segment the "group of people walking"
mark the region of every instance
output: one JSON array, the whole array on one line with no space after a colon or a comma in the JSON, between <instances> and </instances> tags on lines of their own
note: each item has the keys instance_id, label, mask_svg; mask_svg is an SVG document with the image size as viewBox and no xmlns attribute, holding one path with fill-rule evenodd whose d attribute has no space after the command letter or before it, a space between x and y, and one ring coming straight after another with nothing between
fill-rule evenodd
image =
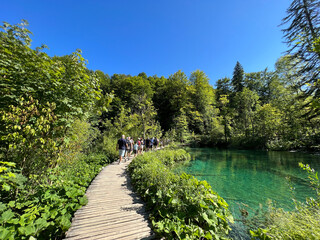
<instances>
[{"instance_id":1,"label":"group of people walking","mask_svg":"<svg viewBox=\"0 0 320 240\"><path fill-rule=\"evenodd\" d=\"M123 158L128 160L132 153L133 153L135 158L138 154L142 154L145 151L149 151L155 149L159 146L161 145L161 143L159 139L155 137L143 139L144 138L139 138L135 141L130 137L125 138L125 135L121 135L123 136L118 140L117 145L117 150L119 150L119 158L120 156L119 164L122 162Z\"/></svg>"}]
</instances>

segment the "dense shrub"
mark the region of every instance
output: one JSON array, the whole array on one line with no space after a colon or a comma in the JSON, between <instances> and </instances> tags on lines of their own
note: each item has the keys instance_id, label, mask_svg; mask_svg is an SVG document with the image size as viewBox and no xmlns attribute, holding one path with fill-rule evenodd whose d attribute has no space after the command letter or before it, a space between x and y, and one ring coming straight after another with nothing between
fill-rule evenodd
<instances>
[{"instance_id":1,"label":"dense shrub","mask_svg":"<svg viewBox=\"0 0 320 240\"><path fill-rule=\"evenodd\" d=\"M12 25L4 22L0 29L0 73L1 81L0 108L0 239L60 239L69 227L72 214L86 202L84 194L87 187L103 165L113 161L115 154L115 147L106 148L101 151L96 147L101 133L89 120L97 118L109 103L111 98L106 94L102 97L98 80L95 74L86 68L86 61L81 55L79 50L69 55L61 57L50 57L42 51L44 47L31 49L30 31L26 27L28 22L24 21L22 24Z\"/></svg>"},{"instance_id":2,"label":"dense shrub","mask_svg":"<svg viewBox=\"0 0 320 240\"><path fill-rule=\"evenodd\" d=\"M171 239L198 239L202 237L209 239L225 239L230 229L227 222L233 219L228 210L228 205L218 194L214 192L209 184L205 181L200 181L191 176L184 173L179 176L175 174L170 170L169 166L171 166L176 162L189 160L191 156L183 150L160 150L162 151L148 153L139 156L133 160L128 169L131 176L132 182L138 193L142 196L151 212L151 218L154 231L159 235Z\"/></svg>"},{"instance_id":3,"label":"dense shrub","mask_svg":"<svg viewBox=\"0 0 320 240\"><path fill-rule=\"evenodd\" d=\"M177 163L182 162L186 162L190 160L190 156L185 150L181 149L176 149L178 150L166 151L161 151L157 152L157 157L164 165L168 166L172 166Z\"/></svg>"},{"instance_id":4,"label":"dense shrub","mask_svg":"<svg viewBox=\"0 0 320 240\"><path fill-rule=\"evenodd\" d=\"M19 171L14 169L15 164L2 162L0 167L1 171L0 188L1 186L0 219L0 239L60 239L64 233L71 225L71 220L73 213L83 205L87 203L86 197L84 196L86 189L92 180L100 170L102 165L108 161L102 154L98 155L83 156L69 165L63 165L47 171L47 178L37 179L37 186L28 186L25 178L14 172Z\"/></svg>"},{"instance_id":5,"label":"dense shrub","mask_svg":"<svg viewBox=\"0 0 320 240\"><path fill-rule=\"evenodd\" d=\"M0 239L60 239L71 224L71 218L74 212L86 203L85 192L92 179L100 170L102 166L112 161L109 157L108 151L94 151L94 140L99 137L99 132L93 128L87 122L76 119L68 126L63 127L59 126L60 119L55 114L55 104L48 103L45 107L31 97L26 100L21 97L20 106L10 106L8 111L0 111L1 117L6 127L6 133L2 132L1 142L3 147L0 157Z\"/></svg>"},{"instance_id":6,"label":"dense shrub","mask_svg":"<svg viewBox=\"0 0 320 240\"><path fill-rule=\"evenodd\" d=\"M116 149L117 139L116 138L106 134L103 134L102 137L101 141L98 145L102 148L98 150L100 151L98 152L102 152L104 154L112 161L116 160L118 158L118 154L119 154L117 150Z\"/></svg>"}]
</instances>

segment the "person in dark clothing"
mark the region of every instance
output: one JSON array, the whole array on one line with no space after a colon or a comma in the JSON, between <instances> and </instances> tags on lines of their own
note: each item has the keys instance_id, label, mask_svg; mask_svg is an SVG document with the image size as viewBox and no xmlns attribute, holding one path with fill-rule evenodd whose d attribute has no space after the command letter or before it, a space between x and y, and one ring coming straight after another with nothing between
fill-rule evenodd
<instances>
[{"instance_id":1,"label":"person in dark clothing","mask_svg":"<svg viewBox=\"0 0 320 240\"><path fill-rule=\"evenodd\" d=\"M122 138L119 139L117 143L117 150L119 150L119 155L120 159L119 160L119 164L121 163L122 159L124 156L127 146L126 139L125 140L125 135L122 135Z\"/></svg>"},{"instance_id":2,"label":"person in dark clothing","mask_svg":"<svg viewBox=\"0 0 320 240\"><path fill-rule=\"evenodd\" d=\"M130 137L127 137L126 144L127 142L127 146L125 156L128 161L131 154L133 147L133 145Z\"/></svg>"},{"instance_id":3,"label":"person in dark clothing","mask_svg":"<svg viewBox=\"0 0 320 240\"><path fill-rule=\"evenodd\" d=\"M154 138L151 138L150 141L150 146L151 152L153 150L154 140Z\"/></svg>"},{"instance_id":4,"label":"person in dark clothing","mask_svg":"<svg viewBox=\"0 0 320 240\"><path fill-rule=\"evenodd\" d=\"M147 140L146 138L145 143L146 151L149 151L150 145L150 140L147 136Z\"/></svg>"},{"instance_id":5,"label":"person in dark clothing","mask_svg":"<svg viewBox=\"0 0 320 240\"><path fill-rule=\"evenodd\" d=\"M157 147L159 143L158 139L155 137L154 140L154 149L157 149Z\"/></svg>"}]
</instances>

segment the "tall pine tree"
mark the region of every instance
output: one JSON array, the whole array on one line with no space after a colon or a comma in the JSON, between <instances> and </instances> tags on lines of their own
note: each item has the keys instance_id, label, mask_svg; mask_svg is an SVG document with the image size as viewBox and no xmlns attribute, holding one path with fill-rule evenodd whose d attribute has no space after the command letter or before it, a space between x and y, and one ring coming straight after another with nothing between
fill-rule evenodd
<instances>
[{"instance_id":1,"label":"tall pine tree","mask_svg":"<svg viewBox=\"0 0 320 240\"><path fill-rule=\"evenodd\" d=\"M234 69L232 81L231 82L233 89L234 92L241 92L243 90L244 84L244 71L242 66L237 60L237 62Z\"/></svg>"}]
</instances>

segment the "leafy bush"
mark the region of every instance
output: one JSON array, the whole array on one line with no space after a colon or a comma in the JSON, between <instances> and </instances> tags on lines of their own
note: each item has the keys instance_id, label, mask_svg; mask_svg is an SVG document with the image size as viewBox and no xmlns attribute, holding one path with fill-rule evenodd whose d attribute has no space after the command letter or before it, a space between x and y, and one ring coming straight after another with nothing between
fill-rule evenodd
<instances>
[{"instance_id":1,"label":"leafy bush","mask_svg":"<svg viewBox=\"0 0 320 240\"><path fill-rule=\"evenodd\" d=\"M112 161L116 160L118 157L118 151L116 149L117 139L113 137L107 135L103 135L102 143L102 147L101 152L105 154L108 158L109 159Z\"/></svg>"},{"instance_id":2,"label":"leafy bush","mask_svg":"<svg viewBox=\"0 0 320 240\"><path fill-rule=\"evenodd\" d=\"M17 166L21 168L24 175L33 174L38 174L47 168L56 164L58 160L60 151L60 147L62 143L61 138L64 128L57 124L58 120L54 112L56 105L53 103L48 103L44 106L40 105L38 100L29 97L28 99L20 98L19 106L9 106L9 111L0 111L1 120L5 127L5 131L0 132L0 145L6 146L5 153L6 161L16 162Z\"/></svg>"},{"instance_id":3,"label":"leafy bush","mask_svg":"<svg viewBox=\"0 0 320 240\"><path fill-rule=\"evenodd\" d=\"M214 192L209 184L205 181L199 181L192 176L184 173L179 176L173 173L169 167L175 163L181 161L189 160L191 156L183 150L162 150L160 151L146 153L137 157L130 164L128 168L133 183L138 193L142 196L151 212L151 217L153 228L156 233L169 239L198 239L202 237L209 239L225 239L230 229L227 222L233 220L228 210L228 205L218 194Z\"/></svg>"},{"instance_id":4,"label":"leafy bush","mask_svg":"<svg viewBox=\"0 0 320 240\"><path fill-rule=\"evenodd\" d=\"M267 142L266 147L271 150L278 151L283 151L293 149L296 147L294 143L294 142L288 140L278 139L276 140L271 140Z\"/></svg>"},{"instance_id":5,"label":"leafy bush","mask_svg":"<svg viewBox=\"0 0 320 240\"><path fill-rule=\"evenodd\" d=\"M64 135L64 143L62 147L61 152L60 162L62 161L70 163L75 159L77 159L79 154L86 153L90 152L93 147L94 143L94 139L96 139L99 135L99 131L92 127L90 123L76 119L69 127Z\"/></svg>"},{"instance_id":6,"label":"leafy bush","mask_svg":"<svg viewBox=\"0 0 320 240\"><path fill-rule=\"evenodd\" d=\"M30 48L31 40L29 36L31 32L25 27L29 24L25 20L22 24L12 25L4 22L0 29L0 73L3 81L0 99L0 239L59 239L69 227L72 214L86 202L84 195L86 188L103 165L113 160L108 152L95 150L99 131L86 121L89 117L106 106L110 99L107 94L101 99L101 93L96 76L86 68L86 62L78 50L70 55L52 58L42 51L44 47L34 49Z\"/></svg>"},{"instance_id":7,"label":"leafy bush","mask_svg":"<svg viewBox=\"0 0 320 240\"><path fill-rule=\"evenodd\" d=\"M16 171L13 163L2 163L2 171L0 176L2 189L1 193L0 212L0 239L54 239L61 238L66 230L71 226L71 220L73 213L83 205L87 203L86 197L84 196L86 189L92 180L100 170L102 166L108 161L104 155L92 154L88 156L84 156L69 164L62 165L53 169L47 169L46 178L37 178L32 182L36 181L37 186L28 185L28 182L15 180L12 174L9 174L9 167L4 171L5 166L10 166L11 172ZM2 198L5 193L11 199ZM16 195L17 189L19 190Z\"/></svg>"},{"instance_id":8,"label":"leafy bush","mask_svg":"<svg viewBox=\"0 0 320 240\"><path fill-rule=\"evenodd\" d=\"M15 168L16 164L12 162L1 162L0 160L0 196L1 202L3 202L7 203L12 199L14 199L17 192L21 189L23 189L23 186L27 179L22 175Z\"/></svg>"},{"instance_id":9,"label":"leafy bush","mask_svg":"<svg viewBox=\"0 0 320 240\"><path fill-rule=\"evenodd\" d=\"M157 157L164 165L168 166L172 166L177 163L180 162L185 162L190 161L190 156L185 150L181 149L176 149L178 150L166 151L161 151L157 152Z\"/></svg>"},{"instance_id":10,"label":"leafy bush","mask_svg":"<svg viewBox=\"0 0 320 240\"><path fill-rule=\"evenodd\" d=\"M81 55L80 49L69 55L61 57L51 57L42 50L47 46L37 47L35 50L31 48L31 40L30 36L31 32L27 29L28 21L24 21L20 24L14 25L4 22L0 27L0 64L1 81L0 110L8 110L8 106L12 105L16 106L19 98L27 94L31 95L43 105L48 102L56 104L56 113L65 123L69 123L74 119L82 116L91 109L101 94L96 77L86 68L86 61Z\"/></svg>"}]
</instances>

